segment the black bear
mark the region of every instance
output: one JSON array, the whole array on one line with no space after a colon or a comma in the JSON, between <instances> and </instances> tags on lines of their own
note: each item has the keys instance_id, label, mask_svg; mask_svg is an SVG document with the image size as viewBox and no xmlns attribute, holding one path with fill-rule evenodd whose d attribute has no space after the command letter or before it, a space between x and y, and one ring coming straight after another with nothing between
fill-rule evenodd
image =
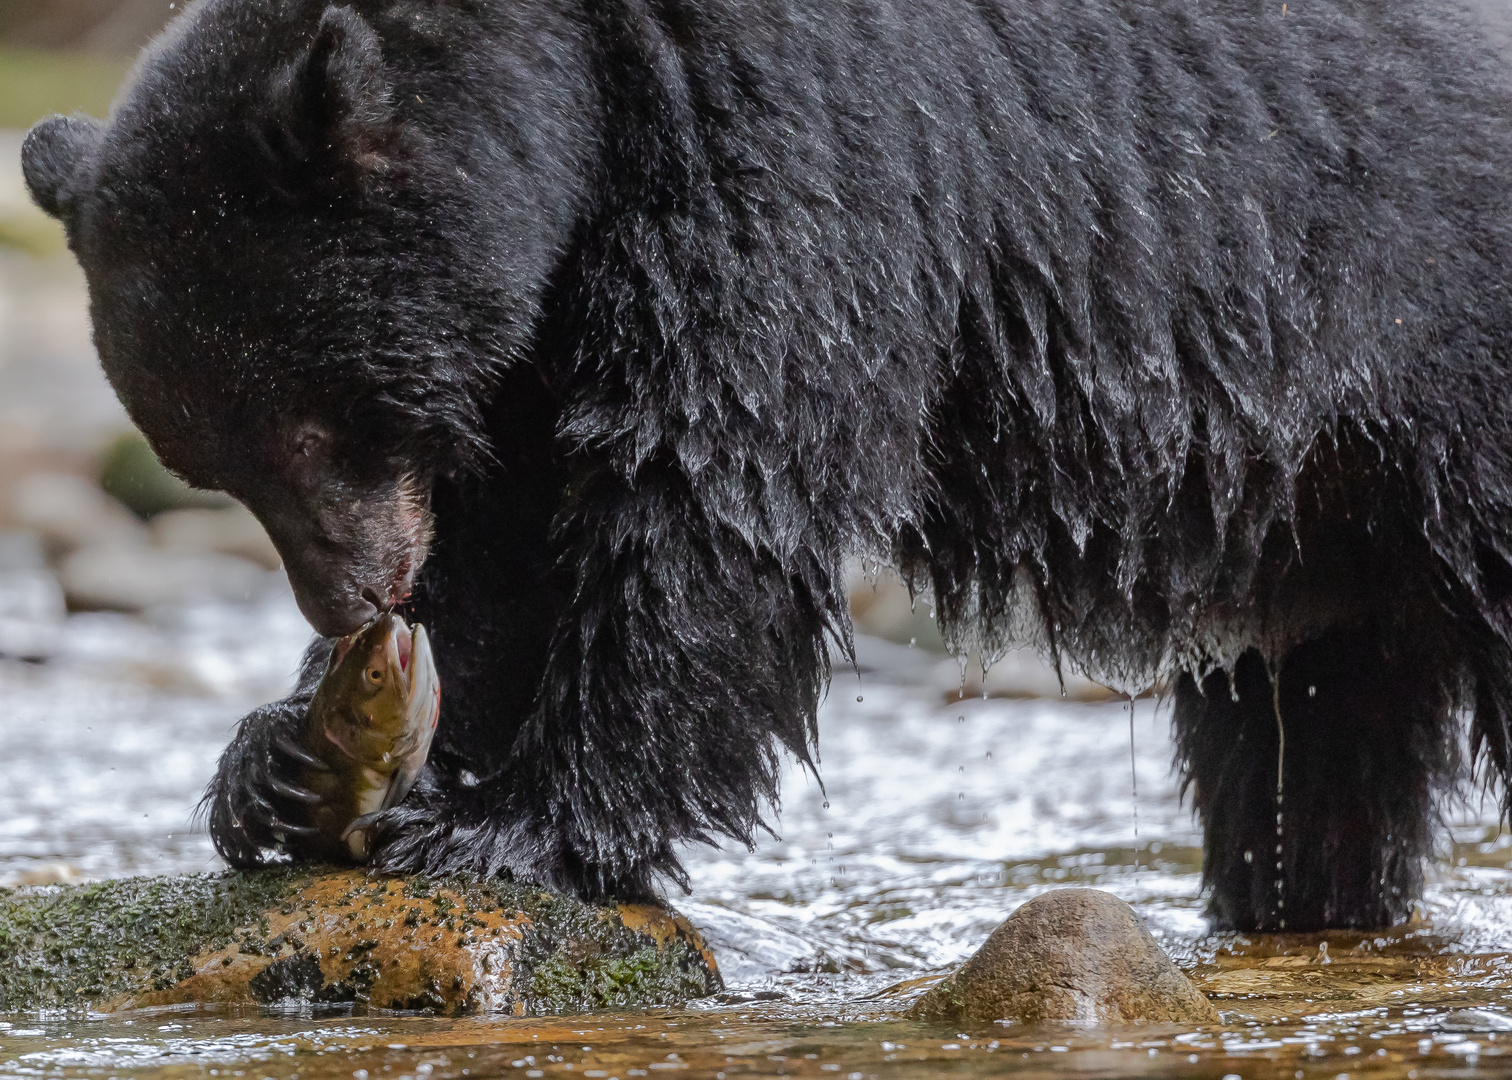
<instances>
[{"instance_id":1,"label":"black bear","mask_svg":"<svg viewBox=\"0 0 1512 1080\"><path fill-rule=\"evenodd\" d=\"M58 117L29 135L23 168L39 204L62 219L87 276L104 370L165 462L195 484L232 492L268 527L308 620L329 639L394 606L430 627L447 696L429 769L375 830L380 870L510 873L590 896L649 897L680 874L678 845L720 834L749 841L774 790L781 751L808 754L831 638L849 639L841 565L854 552L889 558L932 593L950 633L988 649L1023 639L1126 687L1173 675L1178 752L1206 831L1206 879L1219 925L1259 929L1387 925L1409 914L1432 845L1435 802L1462 774L1460 720L1496 774L1512 772L1512 413L1500 400L1512 372L1512 94L1478 24L1446 0L930 0L198 0L148 52L106 123ZM303 803L289 747L325 652L315 646L300 690L246 718L209 793L215 844L237 866L301 849Z\"/></svg>"}]
</instances>

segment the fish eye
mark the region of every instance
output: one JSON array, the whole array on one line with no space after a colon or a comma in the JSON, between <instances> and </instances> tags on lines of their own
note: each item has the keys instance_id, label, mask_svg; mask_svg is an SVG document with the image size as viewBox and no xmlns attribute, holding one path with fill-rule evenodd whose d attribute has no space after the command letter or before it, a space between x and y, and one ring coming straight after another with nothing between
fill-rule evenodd
<instances>
[{"instance_id":1,"label":"fish eye","mask_svg":"<svg viewBox=\"0 0 1512 1080\"><path fill-rule=\"evenodd\" d=\"M375 685L380 685L383 680L383 673L381 669L375 667L367 670L366 674L369 681Z\"/></svg>"}]
</instances>

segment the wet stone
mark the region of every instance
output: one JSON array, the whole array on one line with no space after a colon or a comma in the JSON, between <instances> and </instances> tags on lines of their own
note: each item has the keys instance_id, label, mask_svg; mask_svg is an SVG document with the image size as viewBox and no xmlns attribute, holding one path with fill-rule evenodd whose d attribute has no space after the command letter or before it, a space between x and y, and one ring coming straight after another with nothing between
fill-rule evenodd
<instances>
[{"instance_id":1,"label":"wet stone","mask_svg":"<svg viewBox=\"0 0 1512 1080\"><path fill-rule=\"evenodd\" d=\"M687 920L659 908L641 905L594 906L525 886L468 879L373 878L358 871L278 871L114 880L89 885L0 890L0 1012L77 1005L104 1011L186 1004L333 1005L454 1015L485 1013L544 1015L607 1007L666 1005L716 993L722 986L712 955Z\"/></svg>"},{"instance_id":2,"label":"wet stone","mask_svg":"<svg viewBox=\"0 0 1512 1080\"><path fill-rule=\"evenodd\" d=\"M234 602L247 601L279 585L279 579L245 558L209 551L177 551L137 545L90 544L63 558L58 575L70 606L80 610L142 611L161 605L180 605L209 600Z\"/></svg>"},{"instance_id":3,"label":"wet stone","mask_svg":"<svg viewBox=\"0 0 1512 1080\"><path fill-rule=\"evenodd\" d=\"M197 508L170 510L156 515L150 522L151 539L155 546L171 550L195 552L213 552L249 560L268 570L280 570L281 562L278 553L257 519L243 507L235 505L218 509Z\"/></svg>"},{"instance_id":4,"label":"wet stone","mask_svg":"<svg viewBox=\"0 0 1512 1080\"><path fill-rule=\"evenodd\" d=\"M955 973L926 992L909 1011L912 1019L945 1022L1056 1022L1096 1025L1136 1022L1219 1023L1217 1010L1163 952L1132 908L1106 891L1070 887L1045 893L1017 909Z\"/></svg>"},{"instance_id":5,"label":"wet stone","mask_svg":"<svg viewBox=\"0 0 1512 1080\"><path fill-rule=\"evenodd\" d=\"M127 508L85 478L67 473L39 473L25 476L14 484L5 512L10 523L40 536L54 557L90 544L105 544L118 547L144 545L147 539L146 528Z\"/></svg>"}]
</instances>

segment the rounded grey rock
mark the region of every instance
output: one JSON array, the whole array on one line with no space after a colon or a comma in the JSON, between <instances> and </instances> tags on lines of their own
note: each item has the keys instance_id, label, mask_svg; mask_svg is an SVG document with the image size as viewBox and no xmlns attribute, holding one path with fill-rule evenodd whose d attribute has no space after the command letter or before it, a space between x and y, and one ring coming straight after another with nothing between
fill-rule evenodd
<instances>
[{"instance_id":1,"label":"rounded grey rock","mask_svg":"<svg viewBox=\"0 0 1512 1080\"><path fill-rule=\"evenodd\" d=\"M1017 909L953 975L930 989L910 1010L911 1018L928 1021L989 1022L1008 1020L1030 1023L1053 1022L1099 1025L1146 1021L1208 1023L1220 1021L1216 1009L1162 951L1132 907L1108 893L1083 887L1049 891Z\"/></svg>"}]
</instances>

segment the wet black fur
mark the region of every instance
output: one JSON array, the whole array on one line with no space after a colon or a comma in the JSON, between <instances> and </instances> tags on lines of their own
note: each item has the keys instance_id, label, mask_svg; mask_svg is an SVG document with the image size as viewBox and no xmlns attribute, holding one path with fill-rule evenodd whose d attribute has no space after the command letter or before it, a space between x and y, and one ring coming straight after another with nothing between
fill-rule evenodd
<instances>
[{"instance_id":1,"label":"wet black fur","mask_svg":"<svg viewBox=\"0 0 1512 1080\"><path fill-rule=\"evenodd\" d=\"M1455 744L1446 738L1451 699L1430 659L1395 649L1367 631L1334 632L1298 646L1286 655L1278 673L1255 651L1242 656L1231 673L1211 673L1199 687L1192 675L1182 675L1175 692L1180 751L1188 776L1196 779L1195 802L1206 828L1204 876L1216 924L1228 927L1309 930L1337 927L1369 928L1393 925L1408 917L1424 883L1423 856L1434 842L1435 798L1454 777Z\"/></svg>"},{"instance_id":2,"label":"wet black fur","mask_svg":"<svg viewBox=\"0 0 1512 1080\"><path fill-rule=\"evenodd\" d=\"M1502 399L1512 373L1512 103L1480 33L1444 0L1209 0L522 0L484 4L363 0L323 17L320 2L201 0L153 53L104 136L58 127L34 135L26 168L40 199L63 215L91 280L105 366L155 443L231 448L290 409L313 410L347 435L349 460L393 460L435 484L436 542L412 609L433 631L446 693L432 770L382 830L381 868L510 871L588 894L649 895L684 841L722 833L747 841L776 785L778 747L808 753L830 634L847 635L841 561L852 551L889 556L935 591L947 627L990 645L1026 635L1098 675L1132 684L1186 669L1176 701L1181 753L1208 835L1207 877L1219 921L1243 928L1373 924L1400 920L1420 886L1435 797L1456 775L1454 719L1462 715L1498 775L1512 771L1512 419ZM273 844L270 731L299 717L298 696L247 718L212 788L215 841L238 864ZM1286 739L1282 891L1274 886L1275 672ZM338 58L325 85L300 74L311 42Z\"/></svg>"}]
</instances>

